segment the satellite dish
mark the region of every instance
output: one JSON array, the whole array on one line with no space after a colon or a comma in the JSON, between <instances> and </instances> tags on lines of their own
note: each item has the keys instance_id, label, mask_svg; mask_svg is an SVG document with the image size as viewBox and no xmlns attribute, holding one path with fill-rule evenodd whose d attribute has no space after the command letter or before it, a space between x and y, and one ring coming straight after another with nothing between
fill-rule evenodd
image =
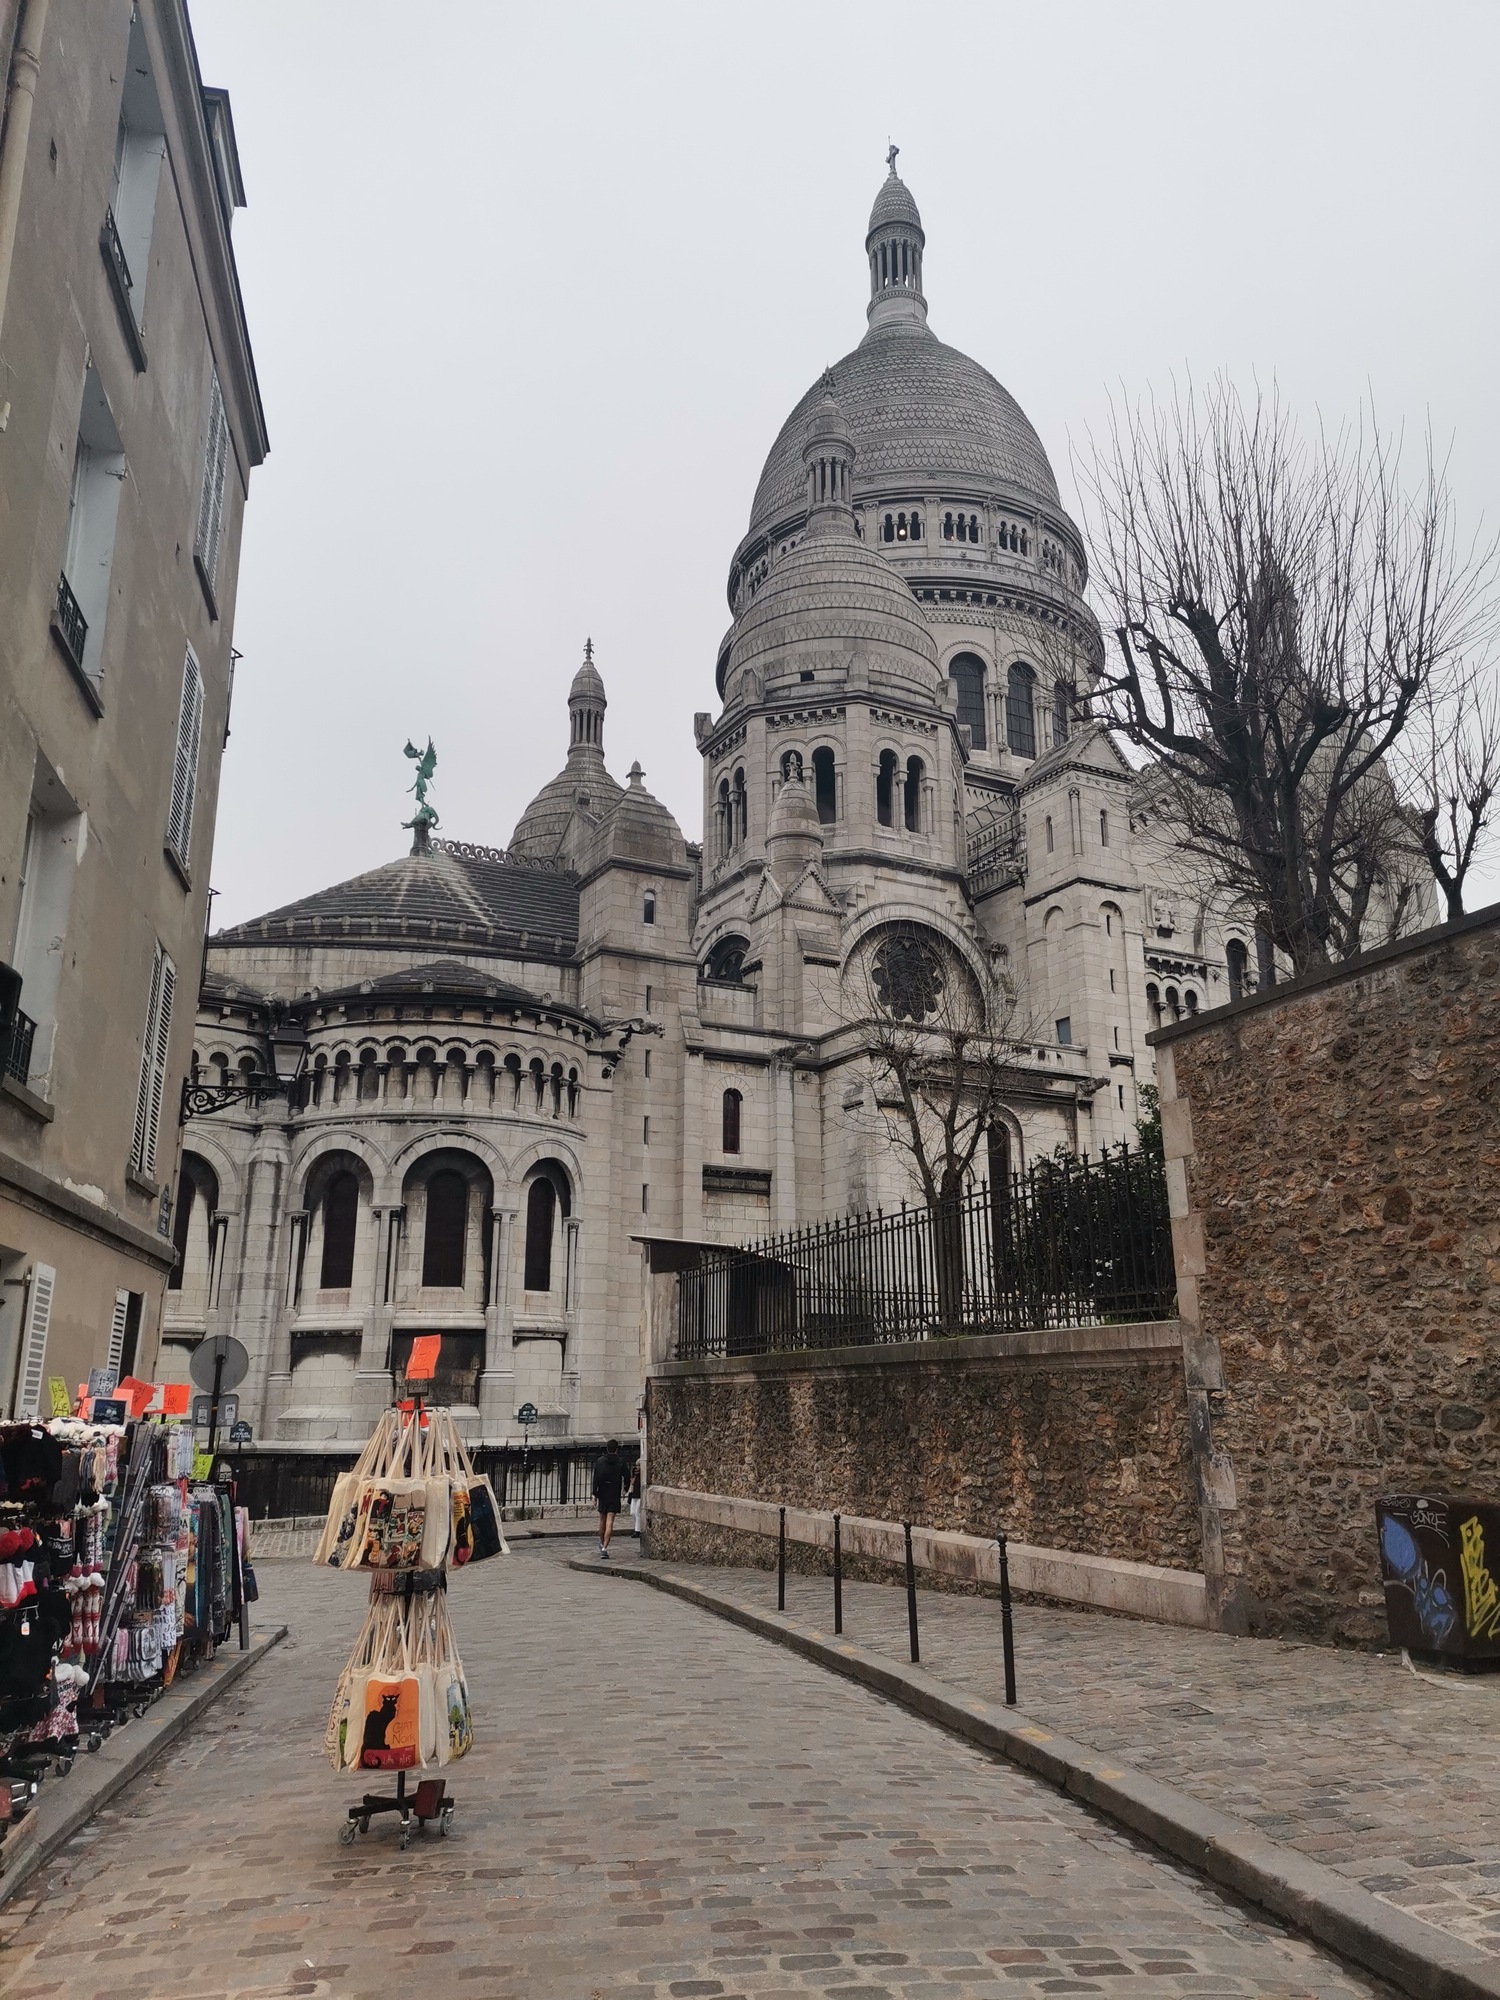
<instances>
[{"instance_id":1,"label":"satellite dish","mask_svg":"<svg viewBox=\"0 0 1500 2000\"><path fill-rule=\"evenodd\" d=\"M221 1394L236 1389L248 1373L249 1357L246 1347L234 1337L222 1334L203 1339L194 1350L189 1364L192 1383L201 1390L210 1392L214 1389L216 1364L222 1357L222 1369L218 1385Z\"/></svg>"}]
</instances>

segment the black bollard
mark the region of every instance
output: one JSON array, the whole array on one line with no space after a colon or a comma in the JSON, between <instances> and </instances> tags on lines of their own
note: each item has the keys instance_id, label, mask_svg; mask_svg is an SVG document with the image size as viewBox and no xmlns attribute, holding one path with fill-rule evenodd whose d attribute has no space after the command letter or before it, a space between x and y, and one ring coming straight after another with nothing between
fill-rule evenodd
<instances>
[{"instance_id":1,"label":"black bollard","mask_svg":"<svg viewBox=\"0 0 1500 2000\"><path fill-rule=\"evenodd\" d=\"M919 1647L915 1580L911 1525L908 1521L904 1526L910 1653L912 1663L919 1663L920 1658Z\"/></svg>"},{"instance_id":2,"label":"black bollard","mask_svg":"<svg viewBox=\"0 0 1500 2000\"><path fill-rule=\"evenodd\" d=\"M833 1580L834 1602L834 1632L836 1636L843 1632L841 1537L841 1516L836 1512L833 1516Z\"/></svg>"},{"instance_id":3,"label":"black bollard","mask_svg":"<svg viewBox=\"0 0 1500 2000\"><path fill-rule=\"evenodd\" d=\"M1017 1701L1012 1613L1008 1560L1007 1538L1003 1532L998 1537L1002 1633L1006 1705L1015 1706Z\"/></svg>"},{"instance_id":4,"label":"black bollard","mask_svg":"<svg viewBox=\"0 0 1500 2000\"><path fill-rule=\"evenodd\" d=\"M779 1514L778 1561L778 1611L785 1611L785 1570L786 1548L786 1507L781 1505Z\"/></svg>"}]
</instances>

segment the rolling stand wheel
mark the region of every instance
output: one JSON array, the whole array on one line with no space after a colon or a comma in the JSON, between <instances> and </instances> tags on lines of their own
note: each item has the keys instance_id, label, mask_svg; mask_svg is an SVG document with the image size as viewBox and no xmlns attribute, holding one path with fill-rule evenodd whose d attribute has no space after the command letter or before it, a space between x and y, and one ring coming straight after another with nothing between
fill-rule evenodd
<instances>
[{"instance_id":1,"label":"rolling stand wheel","mask_svg":"<svg viewBox=\"0 0 1500 2000\"><path fill-rule=\"evenodd\" d=\"M353 1844L357 1828L357 1822L352 1818L347 1820L339 1830L338 1836L340 1844L348 1846Z\"/></svg>"},{"instance_id":2,"label":"rolling stand wheel","mask_svg":"<svg viewBox=\"0 0 1500 2000\"><path fill-rule=\"evenodd\" d=\"M454 1809L450 1804L441 1813L439 1819L439 1828L440 1836L448 1837Z\"/></svg>"},{"instance_id":3,"label":"rolling stand wheel","mask_svg":"<svg viewBox=\"0 0 1500 2000\"><path fill-rule=\"evenodd\" d=\"M403 1816L399 1830L399 1846L402 1851L406 1850L410 1840L412 1828L410 1817Z\"/></svg>"},{"instance_id":4,"label":"rolling stand wheel","mask_svg":"<svg viewBox=\"0 0 1500 2000\"><path fill-rule=\"evenodd\" d=\"M97 1731L90 1731L87 1740L87 1749L91 1752L97 1752L102 1748L103 1736Z\"/></svg>"}]
</instances>

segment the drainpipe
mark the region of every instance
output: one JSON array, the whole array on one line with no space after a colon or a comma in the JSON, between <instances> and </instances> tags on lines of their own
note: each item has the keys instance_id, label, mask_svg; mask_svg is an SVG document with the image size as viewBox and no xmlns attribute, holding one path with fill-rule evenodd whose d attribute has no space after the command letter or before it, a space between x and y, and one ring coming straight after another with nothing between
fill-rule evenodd
<instances>
[{"instance_id":1,"label":"drainpipe","mask_svg":"<svg viewBox=\"0 0 1500 2000\"><path fill-rule=\"evenodd\" d=\"M39 54L50 0L23 0L11 67L9 100L0 145L0 334L3 330L20 208L21 191L37 80L40 67ZM0 429L9 416L9 403L0 404Z\"/></svg>"}]
</instances>

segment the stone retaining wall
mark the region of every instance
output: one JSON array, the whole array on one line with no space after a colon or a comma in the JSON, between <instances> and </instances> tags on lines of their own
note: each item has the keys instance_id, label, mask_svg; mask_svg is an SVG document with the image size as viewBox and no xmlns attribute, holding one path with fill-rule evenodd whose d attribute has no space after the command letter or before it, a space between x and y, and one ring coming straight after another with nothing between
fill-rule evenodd
<instances>
[{"instance_id":1,"label":"stone retaining wall","mask_svg":"<svg viewBox=\"0 0 1500 2000\"><path fill-rule=\"evenodd\" d=\"M1184 1570L1200 1569L1198 1504L1188 1434L1179 1331L1174 1323L1052 1330L1035 1334L703 1361L657 1363L646 1384L651 1483L989 1536L998 1528L1026 1543ZM724 1559L731 1529L673 1521L656 1552L682 1559ZM740 1536L733 1534L735 1559L745 1559Z\"/></svg>"},{"instance_id":2,"label":"stone retaining wall","mask_svg":"<svg viewBox=\"0 0 1500 2000\"><path fill-rule=\"evenodd\" d=\"M1386 1636L1374 1509L1382 1491L1500 1498L1500 908L1488 910L1322 976L1161 1031L1157 1049L1195 1452L1204 1471L1204 1570L1223 1625L1367 1642ZM1462 1610L1464 1590L1457 1550L1445 1585ZM1487 1565L1500 1578L1500 1549Z\"/></svg>"}]
</instances>

